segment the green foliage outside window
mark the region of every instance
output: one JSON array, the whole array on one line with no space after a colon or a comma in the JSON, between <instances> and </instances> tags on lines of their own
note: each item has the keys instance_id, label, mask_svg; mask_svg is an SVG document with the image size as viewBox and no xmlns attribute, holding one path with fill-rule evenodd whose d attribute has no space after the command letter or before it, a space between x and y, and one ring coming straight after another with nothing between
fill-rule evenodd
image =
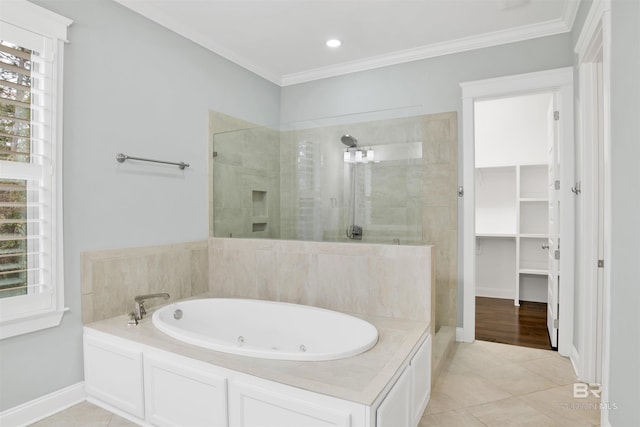
<instances>
[{"instance_id":1,"label":"green foliage outside window","mask_svg":"<svg viewBox=\"0 0 640 427\"><path fill-rule=\"evenodd\" d=\"M31 58L32 52L5 41L0 41L0 161L6 161L27 163L31 162ZM0 298L10 296L25 294L27 282L27 191L27 182L0 176Z\"/></svg>"}]
</instances>

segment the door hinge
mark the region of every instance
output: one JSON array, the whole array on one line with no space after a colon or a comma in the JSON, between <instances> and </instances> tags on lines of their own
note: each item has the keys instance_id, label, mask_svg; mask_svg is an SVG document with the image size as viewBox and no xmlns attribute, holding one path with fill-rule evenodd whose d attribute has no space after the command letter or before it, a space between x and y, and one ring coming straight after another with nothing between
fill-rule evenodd
<instances>
[{"instance_id":1,"label":"door hinge","mask_svg":"<svg viewBox=\"0 0 640 427\"><path fill-rule=\"evenodd\" d=\"M463 186L459 186L457 191L458 197L463 197L464 195L464 190Z\"/></svg>"},{"instance_id":2,"label":"door hinge","mask_svg":"<svg viewBox=\"0 0 640 427\"><path fill-rule=\"evenodd\" d=\"M554 259L556 260L560 260L560 250L558 249L554 251Z\"/></svg>"},{"instance_id":3,"label":"door hinge","mask_svg":"<svg viewBox=\"0 0 640 427\"><path fill-rule=\"evenodd\" d=\"M553 321L553 327L554 329L558 329L559 327L559 319L557 318L556 317Z\"/></svg>"},{"instance_id":4,"label":"door hinge","mask_svg":"<svg viewBox=\"0 0 640 427\"><path fill-rule=\"evenodd\" d=\"M597 267L600 268L604 268L604 260L598 260L597 263Z\"/></svg>"},{"instance_id":5,"label":"door hinge","mask_svg":"<svg viewBox=\"0 0 640 427\"><path fill-rule=\"evenodd\" d=\"M556 180L554 183L554 186L555 190L559 190L560 188L560 180Z\"/></svg>"},{"instance_id":6,"label":"door hinge","mask_svg":"<svg viewBox=\"0 0 640 427\"><path fill-rule=\"evenodd\" d=\"M579 182L576 182L574 187L571 188L571 191L576 195L582 194L581 193L581 181L577 181Z\"/></svg>"},{"instance_id":7,"label":"door hinge","mask_svg":"<svg viewBox=\"0 0 640 427\"><path fill-rule=\"evenodd\" d=\"M560 115L559 111L554 111L554 112L553 116L555 121L559 120L560 116Z\"/></svg>"},{"instance_id":8,"label":"door hinge","mask_svg":"<svg viewBox=\"0 0 640 427\"><path fill-rule=\"evenodd\" d=\"M213 151L212 153L212 157L215 158L218 156L218 152L217 151Z\"/></svg>"}]
</instances>

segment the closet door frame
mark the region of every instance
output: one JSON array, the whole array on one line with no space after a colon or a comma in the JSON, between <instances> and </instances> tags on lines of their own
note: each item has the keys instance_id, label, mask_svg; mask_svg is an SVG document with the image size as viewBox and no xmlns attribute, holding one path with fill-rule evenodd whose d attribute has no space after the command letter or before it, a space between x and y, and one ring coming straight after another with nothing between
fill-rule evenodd
<instances>
[{"instance_id":1,"label":"closet door frame","mask_svg":"<svg viewBox=\"0 0 640 427\"><path fill-rule=\"evenodd\" d=\"M463 185L464 189L463 208L463 313L463 328L457 335L460 341L471 342L475 340L475 277L476 271L475 256L475 160L474 119L474 102L478 100L514 96L545 91L557 93L562 124L559 136L561 141L574 141L573 82L574 71L573 66L551 70L461 83L463 110L462 116L463 134ZM564 303L560 314L559 323L563 331L558 342L558 350L560 354L568 356L571 350L573 339L573 297L574 287L573 268L568 268L569 260L565 260L565 267L560 269L564 275L560 298ZM573 169L565 168L563 174L566 189L573 185ZM568 247L563 242L563 248L572 255L574 251L573 247Z\"/></svg>"}]
</instances>

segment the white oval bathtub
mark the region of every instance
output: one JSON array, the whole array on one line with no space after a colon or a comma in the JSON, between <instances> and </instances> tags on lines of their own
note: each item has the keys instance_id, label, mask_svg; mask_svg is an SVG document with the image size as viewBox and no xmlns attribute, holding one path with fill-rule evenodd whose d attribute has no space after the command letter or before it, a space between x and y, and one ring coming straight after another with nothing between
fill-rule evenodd
<instances>
[{"instance_id":1,"label":"white oval bathtub","mask_svg":"<svg viewBox=\"0 0 640 427\"><path fill-rule=\"evenodd\" d=\"M222 352L252 357L285 360L312 361L331 360L349 357L365 352L376 344L378 337L377 329L368 322L342 313L309 306L269 301L225 298L212 298L182 301L163 307L154 312L152 320L154 326L169 336L187 343Z\"/></svg>"}]
</instances>

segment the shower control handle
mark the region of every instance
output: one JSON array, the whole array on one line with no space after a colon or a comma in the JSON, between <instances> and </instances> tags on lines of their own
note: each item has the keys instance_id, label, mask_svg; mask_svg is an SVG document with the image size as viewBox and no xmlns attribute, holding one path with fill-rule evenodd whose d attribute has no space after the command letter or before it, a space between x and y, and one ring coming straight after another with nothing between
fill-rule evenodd
<instances>
[{"instance_id":1,"label":"shower control handle","mask_svg":"<svg viewBox=\"0 0 640 427\"><path fill-rule=\"evenodd\" d=\"M362 240L363 230L361 226L355 225L350 225L348 229L346 234L349 239L356 240Z\"/></svg>"}]
</instances>

